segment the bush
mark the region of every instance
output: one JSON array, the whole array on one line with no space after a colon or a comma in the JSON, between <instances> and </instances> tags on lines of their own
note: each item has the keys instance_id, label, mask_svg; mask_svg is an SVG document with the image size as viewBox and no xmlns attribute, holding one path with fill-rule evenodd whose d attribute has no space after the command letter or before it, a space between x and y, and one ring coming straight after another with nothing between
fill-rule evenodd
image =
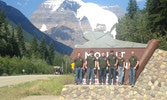
<instances>
[{"instance_id":1,"label":"bush","mask_svg":"<svg viewBox=\"0 0 167 100\"><path fill-rule=\"evenodd\" d=\"M3 73L2 76L8 76L8 74L7 73Z\"/></svg>"},{"instance_id":2,"label":"bush","mask_svg":"<svg viewBox=\"0 0 167 100\"><path fill-rule=\"evenodd\" d=\"M5 72L7 75L11 75L26 74L53 74L54 72L53 67L47 64L46 61L40 60L42 59L31 59L24 57L21 59L17 57L9 58L11 57L0 57L0 75L3 75Z\"/></svg>"}]
</instances>

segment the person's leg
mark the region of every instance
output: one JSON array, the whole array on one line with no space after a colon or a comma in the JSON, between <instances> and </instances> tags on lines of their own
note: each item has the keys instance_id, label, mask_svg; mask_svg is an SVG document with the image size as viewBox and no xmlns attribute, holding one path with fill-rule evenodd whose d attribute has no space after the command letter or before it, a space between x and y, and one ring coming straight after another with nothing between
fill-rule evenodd
<instances>
[{"instance_id":1,"label":"person's leg","mask_svg":"<svg viewBox=\"0 0 167 100\"><path fill-rule=\"evenodd\" d=\"M91 72L92 82L90 83L94 84L95 83L94 80L95 82L95 77L94 68L91 68Z\"/></svg>"},{"instance_id":2,"label":"person's leg","mask_svg":"<svg viewBox=\"0 0 167 100\"><path fill-rule=\"evenodd\" d=\"M82 68L80 68L80 72L79 75L80 73L79 79L80 77L80 85L82 82Z\"/></svg>"},{"instance_id":3,"label":"person's leg","mask_svg":"<svg viewBox=\"0 0 167 100\"><path fill-rule=\"evenodd\" d=\"M78 68L75 68L75 83L78 84L78 72L79 72Z\"/></svg>"},{"instance_id":4,"label":"person's leg","mask_svg":"<svg viewBox=\"0 0 167 100\"><path fill-rule=\"evenodd\" d=\"M113 84L116 84L116 67L112 66L113 70Z\"/></svg>"},{"instance_id":5,"label":"person's leg","mask_svg":"<svg viewBox=\"0 0 167 100\"><path fill-rule=\"evenodd\" d=\"M121 68L122 67L118 66L118 80L120 84L121 82Z\"/></svg>"},{"instance_id":6,"label":"person's leg","mask_svg":"<svg viewBox=\"0 0 167 100\"><path fill-rule=\"evenodd\" d=\"M129 84L132 85L132 67L130 67L129 72Z\"/></svg>"},{"instance_id":7,"label":"person's leg","mask_svg":"<svg viewBox=\"0 0 167 100\"><path fill-rule=\"evenodd\" d=\"M133 71L131 72L133 72L133 76L131 77L133 77L132 81L132 85L135 85L136 75L136 69L135 71L133 67Z\"/></svg>"},{"instance_id":8,"label":"person's leg","mask_svg":"<svg viewBox=\"0 0 167 100\"><path fill-rule=\"evenodd\" d=\"M87 72L86 83L89 84L89 78L90 72L90 68L87 68Z\"/></svg>"},{"instance_id":9,"label":"person's leg","mask_svg":"<svg viewBox=\"0 0 167 100\"><path fill-rule=\"evenodd\" d=\"M99 76L99 84L101 84L101 80L102 74L102 69L100 67Z\"/></svg>"},{"instance_id":10,"label":"person's leg","mask_svg":"<svg viewBox=\"0 0 167 100\"><path fill-rule=\"evenodd\" d=\"M103 76L102 74L103 78L103 84L105 84L106 80L106 70L107 69L103 68Z\"/></svg>"},{"instance_id":11,"label":"person's leg","mask_svg":"<svg viewBox=\"0 0 167 100\"><path fill-rule=\"evenodd\" d=\"M110 65L109 70L109 72L108 83L111 84L111 71L112 69Z\"/></svg>"},{"instance_id":12,"label":"person's leg","mask_svg":"<svg viewBox=\"0 0 167 100\"><path fill-rule=\"evenodd\" d=\"M121 77L121 84L123 84L124 73L123 68L123 66L121 72L122 72Z\"/></svg>"}]
</instances>

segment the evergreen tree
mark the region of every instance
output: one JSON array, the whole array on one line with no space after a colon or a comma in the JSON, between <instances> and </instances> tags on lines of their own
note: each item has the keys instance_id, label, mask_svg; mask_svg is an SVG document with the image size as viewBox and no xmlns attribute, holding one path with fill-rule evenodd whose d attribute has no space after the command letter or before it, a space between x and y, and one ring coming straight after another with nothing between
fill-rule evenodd
<instances>
[{"instance_id":1,"label":"evergreen tree","mask_svg":"<svg viewBox=\"0 0 167 100\"><path fill-rule=\"evenodd\" d=\"M9 54L9 50L7 49L11 49L9 47L10 44L9 43L9 37L10 35L8 27L7 20L4 8L3 7L0 13L0 54L1 56L5 56L5 55Z\"/></svg>"},{"instance_id":2,"label":"evergreen tree","mask_svg":"<svg viewBox=\"0 0 167 100\"><path fill-rule=\"evenodd\" d=\"M36 35L34 35L31 45L31 49L32 53L33 53L37 52L38 48L38 45Z\"/></svg>"},{"instance_id":3,"label":"evergreen tree","mask_svg":"<svg viewBox=\"0 0 167 100\"><path fill-rule=\"evenodd\" d=\"M25 41L24 40L23 31L20 24L17 26L17 30L18 44L20 49L21 55L22 56L24 56L26 52Z\"/></svg>"},{"instance_id":4,"label":"evergreen tree","mask_svg":"<svg viewBox=\"0 0 167 100\"><path fill-rule=\"evenodd\" d=\"M160 46L159 44L159 48L167 50L167 45L166 47L167 43L167 17L166 19L167 13L167 0L147 0L146 6L147 5L146 9L148 13L148 17L147 18L148 22L147 24L147 28L149 31L150 35L150 39L155 38L160 39L161 41Z\"/></svg>"},{"instance_id":5,"label":"evergreen tree","mask_svg":"<svg viewBox=\"0 0 167 100\"><path fill-rule=\"evenodd\" d=\"M46 44L45 37L43 37L39 46L40 57L41 59L46 60L48 56L47 45Z\"/></svg>"},{"instance_id":6,"label":"evergreen tree","mask_svg":"<svg viewBox=\"0 0 167 100\"><path fill-rule=\"evenodd\" d=\"M11 56L13 57L14 56L20 56L20 52L18 44L16 40L15 33L14 35L14 30L13 30L10 41L11 43L12 48L12 52Z\"/></svg>"},{"instance_id":7,"label":"evergreen tree","mask_svg":"<svg viewBox=\"0 0 167 100\"><path fill-rule=\"evenodd\" d=\"M137 5L136 0L129 0L127 11L128 11L128 15L129 15L132 20L135 14L138 10L139 9Z\"/></svg>"},{"instance_id":8,"label":"evergreen tree","mask_svg":"<svg viewBox=\"0 0 167 100\"><path fill-rule=\"evenodd\" d=\"M52 65L53 65L54 60L55 56L55 51L53 43L53 42L52 40L49 46L49 52L48 50L49 55L48 57L49 61L49 64Z\"/></svg>"},{"instance_id":9,"label":"evergreen tree","mask_svg":"<svg viewBox=\"0 0 167 100\"><path fill-rule=\"evenodd\" d=\"M167 17L166 19L167 13L167 0L147 0L147 7L146 7L148 14L148 23L147 27L149 28L151 33L161 33L159 34L163 36L167 34Z\"/></svg>"}]
</instances>

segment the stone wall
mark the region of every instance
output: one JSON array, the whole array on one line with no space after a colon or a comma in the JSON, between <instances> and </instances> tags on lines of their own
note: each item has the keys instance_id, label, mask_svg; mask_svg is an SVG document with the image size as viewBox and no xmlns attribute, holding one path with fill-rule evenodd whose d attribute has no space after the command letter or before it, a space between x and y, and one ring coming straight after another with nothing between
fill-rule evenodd
<instances>
[{"instance_id":1,"label":"stone wall","mask_svg":"<svg viewBox=\"0 0 167 100\"><path fill-rule=\"evenodd\" d=\"M150 99L153 100L167 100L167 51L165 51L157 49L154 53L145 67L145 68L138 78L134 87L132 87L128 85L121 85L123 86L117 85L76 85L68 85L64 86L64 87L61 94L60 100L133 100L131 99L137 100L141 100L145 99L146 100Z\"/></svg>"}]
</instances>

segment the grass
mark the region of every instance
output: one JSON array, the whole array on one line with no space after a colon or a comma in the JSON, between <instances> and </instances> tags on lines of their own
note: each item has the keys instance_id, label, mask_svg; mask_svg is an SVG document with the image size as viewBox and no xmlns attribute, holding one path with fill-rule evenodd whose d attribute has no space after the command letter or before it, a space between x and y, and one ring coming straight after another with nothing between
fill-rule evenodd
<instances>
[{"instance_id":1,"label":"grass","mask_svg":"<svg viewBox=\"0 0 167 100\"><path fill-rule=\"evenodd\" d=\"M58 76L52 77L46 80L37 80L32 82L28 82L23 84L21 84L11 87L4 87L0 88L0 100L20 100L20 99L28 96L39 95L60 95L61 92L64 85L70 84L74 83L74 75L61 75L63 76Z\"/></svg>"}]
</instances>

